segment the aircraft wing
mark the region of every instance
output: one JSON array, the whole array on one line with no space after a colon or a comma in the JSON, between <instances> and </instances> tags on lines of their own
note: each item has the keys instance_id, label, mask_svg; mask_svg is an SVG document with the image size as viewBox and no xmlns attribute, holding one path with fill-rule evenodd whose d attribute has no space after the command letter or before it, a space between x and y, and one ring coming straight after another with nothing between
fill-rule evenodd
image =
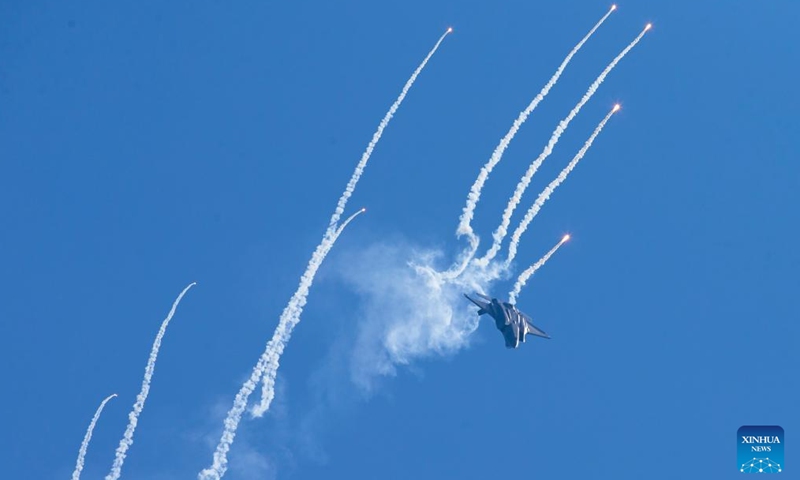
<instances>
[{"instance_id":1,"label":"aircraft wing","mask_svg":"<svg viewBox=\"0 0 800 480\"><path fill-rule=\"evenodd\" d=\"M530 322L526 322L526 329L528 333L534 335L548 339L552 338L551 337L543 331L531 323Z\"/></svg>"},{"instance_id":2,"label":"aircraft wing","mask_svg":"<svg viewBox=\"0 0 800 480\"><path fill-rule=\"evenodd\" d=\"M521 312L520 313L525 321L526 325L526 331L530 334L541 337L549 339L551 338L547 333L536 327L533 323L531 318L527 315Z\"/></svg>"},{"instance_id":3,"label":"aircraft wing","mask_svg":"<svg viewBox=\"0 0 800 480\"><path fill-rule=\"evenodd\" d=\"M477 300L472 298L466 294L464 294L465 297L475 304L480 307L479 315L480 314L487 313L490 306L489 302L484 302L480 300Z\"/></svg>"}]
</instances>

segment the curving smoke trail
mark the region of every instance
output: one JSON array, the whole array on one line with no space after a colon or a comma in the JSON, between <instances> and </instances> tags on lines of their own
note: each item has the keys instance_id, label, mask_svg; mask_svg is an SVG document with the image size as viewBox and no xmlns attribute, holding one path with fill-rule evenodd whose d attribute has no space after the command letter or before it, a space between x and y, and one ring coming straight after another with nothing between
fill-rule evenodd
<instances>
[{"instance_id":1,"label":"curving smoke trail","mask_svg":"<svg viewBox=\"0 0 800 480\"><path fill-rule=\"evenodd\" d=\"M123 436L117 449L114 461L110 473L106 476L106 480L116 480L120 477L122 468L126 455L127 451L133 443L133 435L138 422L138 418L142 411L146 400L149 393L151 380L154 373L154 369L161 343L167 327L170 321L174 315L181 300L190 288L196 284L196 281L185 287L174 302L166 318L162 323L156 337L146 366L145 373L140 392L137 396L133 409L129 414L129 422Z\"/></svg>"},{"instance_id":2,"label":"curving smoke trail","mask_svg":"<svg viewBox=\"0 0 800 480\"><path fill-rule=\"evenodd\" d=\"M348 201L362 175L368 161L385 128L396 112L419 75L448 34L452 33L452 28L448 28L439 39L407 81L400 94L385 115L369 143L338 202L318 250L326 243L328 248L322 254L323 259L335 241L334 236L338 237L342 229L336 230L336 225L341 216ZM260 403L251 410L254 417L261 417L268 409L274 394L274 377L270 382L265 377L262 389L262 397ZM297 319L293 322L298 323L302 305L300 311L296 312ZM273 339L280 333L276 330ZM313 282L313 276L309 281Z\"/></svg>"},{"instance_id":3,"label":"curving smoke trail","mask_svg":"<svg viewBox=\"0 0 800 480\"><path fill-rule=\"evenodd\" d=\"M269 355L270 360L266 368L263 373L262 384L262 396L259 404L253 407L252 411L253 417L261 417L269 408L274 397L275 381L280 357L289 339L293 329L299 321L305 301L290 313L292 316L287 318L286 324L288 327L282 329L280 328L283 323L283 315L275 334L270 342L273 348ZM367 210L363 208L344 221L334 233L329 242L325 244L323 253L319 261L321 263L345 228L354 218ZM313 282L313 277L317 269L311 274L310 282ZM281 335L279 340L278 333L279 331Z\"/></svg>"},{"instance_id":4,"label":"curving smoke trail","mask_svg":"<svg viewBox=\"0 0 800 480\"><path fill-rule=\"evenodd\" d=\"M382 136L383 132L398 109L415 81L430 59L438 49L440 45L448 34L452 33L452 28L448 28L444 34L440 37L434 46L406 82L400 94L382 119L377 129L374 133L354 172L337 204L336 208L329 222L329 227L335 227L344 212L345 207L348 200L351 196L362 174L375 147ZM325 235L333 234L333 230L329 228Z\"/></svg>"},{"instance_id":5,"label":"curving smoke trail","mask_svg":"<svg viewBox=\"0 0 800 480\"><path fill-rule=\"evenodd\" d=\"M514 285L512 290L509 293L509 303L513 304L516 303L516 298L530 277L549 260L552 255L569 239L569 235L565 235L559 242L540 259L520 274Z\"/></svg>"},{"instance_id":6,"label":"curving smoke trail","mask_svg":"<svg viewBox=\"0 0 800 480\"><path fill-rule=\"evenodd\" d=\"M638 43L650 28L650 23L644 29L602 72L591 85L582 98L565 119L560 122L542 152L529 167L525 174L521 179L507 205L502 217L502 221L493 234L494 243L482 259L475 260L478 265L485 265L495 257L501 248L501 244L507 232L513 212L518 205L533 176L546 158L552 153L553 149L568 126L581 109L591 98L608 75L623 57Z\"/></svg>"},{"instance_id":7,"label":"curving smoke trail","mask_svg":"<svg viewBox=\"0 0 800 480\"><path fill-rule=\"evenodd\" d=\"M522 125L528 117L554 86L573 57L612 13L617 9L615 4L611 8L569 53L564 59L556 71L547 83L532 101L519 115L493 152L488 162L484 165L469 192L466 204L461 215L457 231L458 236L466 235L469 243L469 249L463 254L459 263L441 274L446 278L452 279L463 273L469 262L474 256L479 244L479 239L470 225L484 185L493 169L500 161L506 149Z\"/></svg>"},{"instance_id":8,"label":"curving smoke trail","mask_svg":"<svg viewBox=\"0 0 800 480\"><path fill-rule=\"evenodd\" d=\"M294 327L298 323L316 272L343 229L353 218L365 210L360 211L349 218L337 229L337 224L343 213L347 202L354 190L378 141L381 137L384 130L404 99L416 79L446 37L453 29L448 28L407 81L398 97L381 121L338 202L322 240L315 250L297 289L282 313L276 330L254 368L250 376L241 387L225 420L222 436L214 452L212 465L198 473L199 480L220 480L227 470L227 455L234 440L236 431L246 408L249 397L262 377L264 381L261 401L252 411L253 416L260 417L267 411L274 396L274 381L281 355Z\"/></svg>"},{"instance_id":9,"label":"curving smoke trail","mask_svg":"<svg viewBox=\"0 0 800 480\"><path fill-rule=\"evenodd\" d=\"M330 237L326 235L315 250L297 289L282 313L279 324L272 338L268 343L264 352L259 359L250 376L242 386L237 394L224 422L224 430L214 453L212 465L198 473L199 480L220 480L227 471L227 455L234 440L239 423L246 408L249 397L255 389L259 381L264 378L265 391L262 403L265 407L261 414L267 409L274 395L274 380L279 364L279 360L295 326L299 320L315 275L325 257L346 226L357 216L366 210L362 208L343 222L338 228L334 229Z\"/></svg>"},{"instance_id":10,"label":"curving smoke trail","mask_svg":"<svg viewBox=\"0 0 800 480\"><path fill-rule=\"evenodd\" d=\"M519 226L513 233L509 247L509 254L503 266L507 268L516 256L519 242L521 236L526 230L530 223L553 192L566 178L584 156L596 138L602 130L613 114L619 110L619 105L615 105L612 109L597 126L589 138L571 161L559 174L539 195L533 205L529 208Z\"/></svg>"},{"instance_id":11,"label":"curving smoke trail","mask_svg":"<svg viewBox=\"0 0 800 480\"><path fill-rule=\"evenodd\" d=\"M75 469L72 476L72 480L79 480L84 466L84 461L87 451L89 443L92 437L93 431L98 420L107 402L108 402L113 398L117 396L117 394L112 394L103 400L97 409L89 425L79 451Z\"/></svg>"}]
</instances>

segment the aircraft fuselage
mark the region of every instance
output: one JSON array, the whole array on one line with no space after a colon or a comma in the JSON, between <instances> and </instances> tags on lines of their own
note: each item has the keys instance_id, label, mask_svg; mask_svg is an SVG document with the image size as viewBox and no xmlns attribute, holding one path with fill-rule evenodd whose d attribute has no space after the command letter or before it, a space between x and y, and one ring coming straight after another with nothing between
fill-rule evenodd
<instances>
[{"instance_id":1,"label":"aircraft fuselage","mask_svg":"<svg viewBox=\"0 0 800 480\"><path fill-rule=\"evenodd\" d=\"M474 299L467 295L464 296L480 307L478 315L489 314L495 321L496 327L502 334L507 348L517 348L520 342L525 342L526 334L530 333L547 338L550 338L546 334L536 327L530 322L530 318L521 312L513 305L506 302L502 302L495 298L490 299L484 296L488 302Z\"/></svg>"}]
</instances>

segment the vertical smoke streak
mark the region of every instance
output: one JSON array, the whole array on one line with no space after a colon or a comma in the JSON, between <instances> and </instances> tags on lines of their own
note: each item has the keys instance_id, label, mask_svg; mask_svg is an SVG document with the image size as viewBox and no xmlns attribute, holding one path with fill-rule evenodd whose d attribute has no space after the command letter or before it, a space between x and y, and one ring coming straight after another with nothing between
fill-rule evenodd
<instances>
[{"instance_id":1,"label":"vertical smoke streak","mask_svg":"<svg viewBox=\"0 0 800 480\"><path fill-rule=\"evenodd\" d=\"M385 129L396 112L419 75L430 59L438 49L440 45L448 34L452 32L452 28L448 28L444 34L440 37L434 46L406 82L400 94L380 122L378 127L369 143L337 204L329 223L329 227L335 227L344 211L347 201L351 196L360 178L375 147L379 141ZM333 234L333 230L329 229L325 235Z\"/></svg>"},{"instance_id":2,"label":"vertical smoke streak","mask_svg":"<svg viewBox=\"0 0 800 480\"><path fill-rule=\"evenodd\" d=\"M273 344L273 350L269 355L270 360L267 365L263 373L262 382L262 396L259 404L253 407L252 411L253 417L261 417L269 408L274 397L275 391L275 383L280 357L290 337L294 327L299 323L300 317L304 303L298 308L291 312L291 316L287 318L286 323L287 327L283 329L279 328L283 321L283 316L276 333L270 343ZM361 210L352 215L341 224L334 234L330 241L326 244L324 252L319 262L321 264L347 225L356 217L367 210L363 208ZM279 332L283 337L278 337ZM310 281L313 282L313 274Z\"/></svg>"},{"instance_id":3,"label":"vertical smoke streak","mask_svg":"<svg viewBox=\"0 0 800 480\"><path fill-rule=\"evenodd\" d=\"M327 254L346 226L358 215L366 210L362 209L346 219L337 229L333 229L331 236L326 236L314 252L297 289L282 313L279 323L274 334L250 375L238 392L224 422L224 430L214 453L212 465L198 473L199 480L220 480L227 471L227 455L234 440L239 423L246 408L249 397L263 376L266 391L261 403L266 405L265 412L274 396L274 380L279 364L279 360L305 305L308 293L316 272Z\"/></svg>"},{"instance_id":4,"label":"vertical smoke streak","mask_svg":"<svg viewBox=\"0 0 800 480\"><path fill-rule=\"evenodd\" d=\"M227 470L227 455L234 440L236 432L250 396L268 368L272 368L277 371L279 358L294 327L299 321L300 314L307 300L307 296L317 270L347 223L356 216L351 216L340 228L336 228L346 205L356 186L377 143L380 139L384 130L404 99L416 79L446 37L453 29L448 28L407 81L400 94L381 121L338 202L322 240L313 253L296 291L283 311L277 328L272 338L268 343L265 350L254 367L250 377L246 380L238 392L224 422L223 433L213 455L212 465L198 473L199 480L220 480ZM274 379L264 378L264 384L261 403L253 409L253 416L261 416L268 409L274 394Z\"/></svg>"},{"instance_id":5,"label":"vertical smoke streak","mask_svg":"<svg viewBox=\"0 0 800 480\"><path fill-rule=\"evenodd\" d=\"M470 225L484 185L493 169L500 161L506 149L524 122L554 86L573 57L612 13L616 9L616 5L612 5L611 9L607 12L568 54L548 82L526 108L519 115L493 152L488 162L484 165L469 192L466 204L463 210L457 230L457 236L467 235L470 248L463 254L459 264L441 274L446 278L453 279L463 272L477 250L480 241Z\"/></svg>"},{"instance_id":6,"label":"vertical smoke streak","mask_svg":"<svg viewBox=\"0 0 800 480\"><path fill-rule=\"evenodd\" d=\"M526 284L527 280L540 268L544 265L557 250L569 239L569 235L565 235L557 244L540 259L520 274L509 294L509 303L513 304L516 303L516 298L519 294L521 290Z\"/></svg>"},{"instance_id":7,"label":"vertical smoke streak","mask_svg":"<svg viewBox=\"0 0 800 480\"><path fill-rule=\"evenodd\" d=\"M133 435L138 423L138 418L142 411L150 389L150 385L162 339L166 331L167 326L174 315L180 302L189 289L197 283L193 282L183 289L174 302L166 318L162 323L156 337L146 366L145 373L140 392L137 396L135 403L132 410L129 414L129 422L123 436L117 449L114 461L110 473L106 476L106 480L116 480L120 477L122 468L126 455L127 451L133 443Z\"/></svg>"},{"instance_id":8,"label":"vertical smoke streak","mask_svg":"<svg viewBox=\"0 0 800 480\"><path fill-rule=\"evenodd\" d=\"M521 179L507 205L502 217L502 221L493 234L494 243L484 257L475 261L480 265L485 265L494 258L499 251L503 240L505 238L512 214L518 205L533 176L543 162L551 153L569 124L594 94L607 76L624 56L639 42L650 27L649 23L645 28L602 72L591 85L582 98L565 119L562 120L554 131L548 143L542 152L529 167L525 174Z\"/></svg>"},{"instance_id":9,"label":"vertical smoke streak","mask_svg":"<svg viewBox=\"0 0 800 480\"><path fill-rule=\"evenodd\" d=\"M596 138L602 130L613 114L619 110L619 105L615 105L612 109L597 126L589 138L571 161L559 174L539 195L533 205L529 208L519 226L513 233L509 247L509 254L504 265L507 268L516 256L519 242L521 236L526 230L530 223L553 192L566 178L584 156Z\"/></svg>"},{"instance_id":10,"label":"vertical smoke streak","mask_svg":"<svg viewBox=\"0 0 800 480\"><path fill-rule=\"evenodd\" d=\"M82 471L84 467L84 461L87 451L89 443L92 437L93 431L98 420L107 402L108 402L113 398L117 396L117 394L112 394L103 400L97 409L89 425L79 451L75 469L72 476L72 480L79 480Z\"/></svg>"}]
</instances>

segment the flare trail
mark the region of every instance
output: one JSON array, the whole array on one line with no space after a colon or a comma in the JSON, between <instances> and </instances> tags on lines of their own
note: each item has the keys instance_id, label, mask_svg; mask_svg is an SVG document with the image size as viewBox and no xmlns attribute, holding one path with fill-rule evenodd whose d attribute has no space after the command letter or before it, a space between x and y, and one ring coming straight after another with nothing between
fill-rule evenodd
<instances>
[{"instance_id":1,"label":"flare trail","mask_svg":"<svg viewBox=\"0 0 800 480\"><path fill-rule=\"evenodd\" d=\"M120 477L122 468L126 455L127 451L133 443L133 435L138 423L138 418L142 411L149 392L151 380L154 373L155 364L164 334L170 321L174 315L181 300L190 288L197 283L194 282L185 287L174 302L168 315L162 323L154 342L146 367L143 381L140 392L137 396L133 409L129 414L129 422L123 436L117 449L114 461L110 473L106 476L106 480L116 480Z\"/></svg>"},{"instance_id":2,"label":"flare trail","mask_svg":"<svg viewBox=\"0 0 800 480\"><path fill-rule=\"evenodd\" d=\"M87 451L89 443L92 437L93 431L98 420L107 402L108 402L113 398L117 396L117 394L112 394L103 400L97 409L89 425L79 451L75 469L72 476L72 480L79 480L84 466L84 461Z\"/></svg>"},{"instance_id":3,"label":"flare trail","mask_svg":"<svg viewBox=\"0 0 800 480\"><path fill-rule=\"evenodd\" d=\"M516 255L520 238L546 201L554 191L566 178L584 156L613 114L619 110L619 106L615 105L613 109L609 112L599 124L576 155L570 162L559 174L539 195L533 205L529 208L519 226L513 233L509 247L509 254L504 264L507 269L510 264Z\"/></svg>"},{"instance_id":4,"label":"flare trail","mask_svg":"<svg viewBox=\"0 0 800 480\"><path fill-rule=\"evenodd\" d=\"M458 263L441 274L448 279L452 279L460 275L466 268L470 260L475 256L479 243L479 239L470 225L484 185L493 169L501 160L503 154L524 122L556 83L573 57L613 12L616 8L615 4L594 26L568 54L548 82L531 102L519 115L493 152L487 163L483 166L470 190L457 230L457 236L466 235L470 246Z\"/></svg>"},{"instance_id":5,"label":"flare trail","mask_svg":"<svg viewBox=\"0 0 800 480\"><path fill-rule=\"evenodd\" d=\"M442 43L446 36L452 32L452 28L448 28L448 30L441 36L422 62L412 74L405 84L400 94L382 119L379 125L362 156L344 191L337 204L335 211L330 220L329 227L335 227L344 212L347 202L353 193L360 178L375 147L379 141L385 129L405 98L410 89L423 69ZM332 234L335 230L330 229L326 232L326 236Z\"/></svg>"},{"instance_id":6,"label":"flare trail","mask_svg":"<svg viewBox=\"0 0 800 480\"><path fill-rule=\"evenodd\" d=\"M602 72L591 85L582 98L565 119L561 121L551 136L550 140L541 153L531 164L517 186L514 193L510 199L503 214L501 223L493 234L493 244L484 257L476 261L480 265L484 266L496 256L506 235L512 214L518 205L533 176L546 158L552 153L553 149L570 123L594 94L607 76L627 53L639 42L650 27L649 24L626 48L622 50Z\"/></svg>"},{"instance_id":7,"label":"flare trail","mask_svg":"<svg viewBox=\"0 0 800 480\"><path fill-rule=\"evenodd\" d=\"M521 290L526 284L527 280L540 268L544 265L557 250L569 239L569 235L567 235L540 259L520 274L514 285L512 290L509 294L509 303L516 304L516 298L519 294Z\"/></svg>"},{"instance_id":8,"label":"flare trail","mask_svg":"<svg viewBox=\"0 0 800 480\"><path fill-rule=\"evenodd\" d=\"M309 290L318 269L328 252L344 229L356 216L366 210L362 209L350 217L337 228L333 229L333 233L330 237L326 235L315 250L297 289L282 313L278 326L272 338L268 343L265 350L254 367L250 376L244 383L237 394L224 422L223 433L214 453L212 465L198 473L199 480L220 480L227 470L227 455L234 440L237 429L247 405L248 399L261 379L265 380L264 387L266 391L260 405L256 407L262 415L267 410L274 395L274 376L277 371L280 357L291 335L293 329L299 321L299 317L306 302Z\"/></svg>"}]
</instances>

